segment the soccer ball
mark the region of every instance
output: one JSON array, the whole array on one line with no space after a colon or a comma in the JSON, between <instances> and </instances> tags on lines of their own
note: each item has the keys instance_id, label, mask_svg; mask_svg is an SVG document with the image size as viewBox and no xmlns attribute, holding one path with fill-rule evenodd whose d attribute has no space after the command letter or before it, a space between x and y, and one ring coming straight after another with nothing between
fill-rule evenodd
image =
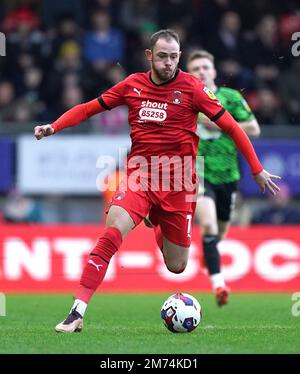
<instances>
[{"instance_id":1,"label":"soccer ball","mask_svg":"<svg viewBox=\"0 0 300 374\"><path fill-rule=\"evenodd\" d=\"M201 307L198 301L192 296L188 294L184 293L177 293L170 296L163 304L161 310L161 316L163 320L165 327L172 332L190 332L194 330L199 324L202 318L202 312Z\"/></svg>"}]
</instances>

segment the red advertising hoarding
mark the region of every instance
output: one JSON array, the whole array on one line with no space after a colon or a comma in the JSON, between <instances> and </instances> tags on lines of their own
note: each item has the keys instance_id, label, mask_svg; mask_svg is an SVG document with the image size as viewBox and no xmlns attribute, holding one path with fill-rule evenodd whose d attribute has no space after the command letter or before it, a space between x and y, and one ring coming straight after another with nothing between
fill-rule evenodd
<instances>
[{"instance_id":1,"label":"red advertising hoarding","mask_svg":"<svg viewBox=\"0 0 300 374\"><path fill-rule=\"evenodd\" d=\"M55 225L51 226L37 225L1 225L0 230L0 292L71 292L75 290L88 254L105 227L99 225ZM284 291L289 292L300 291L300 228L296 226L290 227L258 226L244 229L232 227L226 240L218 244L222 257L223 271L227 282L233 291L277 292ZM205 271L201 266L201 239L198 227L194 227L193 238L188 266L182 274L173 274L166 269L160 252L155 243L153 231L140 225L124 241L121 248L111 261L107 275L101 287L101 291L112 292L206 291L210 291L210 284Z\"/></svg>"}]
</instances>

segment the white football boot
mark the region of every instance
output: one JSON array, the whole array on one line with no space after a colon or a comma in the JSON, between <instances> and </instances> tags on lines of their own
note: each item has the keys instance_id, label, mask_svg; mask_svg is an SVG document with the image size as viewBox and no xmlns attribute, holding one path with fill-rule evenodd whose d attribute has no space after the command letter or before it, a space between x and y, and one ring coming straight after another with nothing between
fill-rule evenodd
<instances>
[{"instance_id":1,"label":"white football boot","mask_svg":"<svg viewBox=\"0 0 300 374\"><path fill-rule=\"evenodd\" d=\"M83 327L83 319L80 313L75 310L77 309L72 309L70 313L67 318L56 326L55 329L56 332L69 333L77 332L81 332L81 331Z\"/></svg>"}]
</instances>

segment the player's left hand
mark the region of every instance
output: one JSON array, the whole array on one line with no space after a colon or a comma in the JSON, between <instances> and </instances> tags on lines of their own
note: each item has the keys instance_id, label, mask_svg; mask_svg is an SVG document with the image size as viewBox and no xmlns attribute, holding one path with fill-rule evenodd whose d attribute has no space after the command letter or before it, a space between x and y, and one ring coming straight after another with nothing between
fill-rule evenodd
<instances>
[{"instance_id":1,"label":"player's left hand","mask_svg":"<svg viewBox=\"0 0 300 374\"><path fill-rule=\"evenodd\" d=\"M279 176L270 174L265 170L264 169L261 173L257 174L253 177L255 181L259 186L261 190L264 193L266 189L267 188L273 195L277 194L275 193L281 190L280 189L273 181L273 179L281 180L280 179L282 178Z\"/></svg>"}]
</instances>

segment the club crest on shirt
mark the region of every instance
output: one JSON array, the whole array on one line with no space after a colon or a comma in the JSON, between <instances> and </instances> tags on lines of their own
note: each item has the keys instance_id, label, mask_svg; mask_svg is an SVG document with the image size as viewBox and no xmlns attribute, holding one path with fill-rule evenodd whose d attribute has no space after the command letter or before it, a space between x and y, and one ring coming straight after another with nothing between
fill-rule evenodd
<instances>
[{"instance_id":1,"label":"club crest on shirt","mask_svg":"<svg viewBox=\"0 0 300 374\"><path fill-rule=\"evenodd\" d=\"M182 92L180 91L173 91L172 96L174 105L175 104L180 104L182 101Z\"/></svg>"},{"instance_id":2,"label":"club crest on shirt","mask_svg":"<svg viewBox=\"0 0 300 374\"><path fill-rule=\"evenodd\" d=\"M206 87L204 87L203 90L207 95L208 96L213 100L217 100L217 98L213 92Z\"/></svg>"}]
</instances>

